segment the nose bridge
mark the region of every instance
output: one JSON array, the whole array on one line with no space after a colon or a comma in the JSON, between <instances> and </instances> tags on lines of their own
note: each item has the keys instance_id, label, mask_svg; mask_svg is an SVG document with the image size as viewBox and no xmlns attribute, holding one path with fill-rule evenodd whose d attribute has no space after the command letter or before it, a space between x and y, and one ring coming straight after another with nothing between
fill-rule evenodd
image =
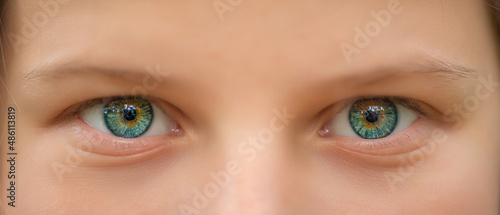
<instances>
[{"instance_id":1,"label":"nose bridge","mask_svg":"<svg viewBox=\"0 0 500 215\"><path fill-rule=\"evenodd\" d=\"M212 207L208 208L207 214L279 214L279 204L281 185L279 182L279 165L282 161L276 158L276 151L272 149L263 153L254 159L256 160L248 161L244 159L236 160L231 160L226 163L227 167L224 171L220 171L212 175L214 181L216 180L227 185L222 190L220 194L220 198L215 198Z\"/></svg>"},{"instance_id":2,"label":"nose bridge","mask_svg":"<svg viewBox=\"0 0 500 215\"><path fill-rule=\"evenodd\" d=\"M255 120L259 123L236 123L237 119L225 125L233 128L224 130L217 144L224 148L224 162L218 165L218 171L210 172L210 180L214 182L213 184L219 186L220 192L211 201L210 205L203 214L279 214L284 185L283 181L286 177L287 171L283 167L287 164L286 153L286 144L283 140L284 132L286 127L294 117L283 109L272 109L271 114L262 118L263 120ZM233 133L234 129L242 131L238 136Z\"/></svg>"}]
</instances>

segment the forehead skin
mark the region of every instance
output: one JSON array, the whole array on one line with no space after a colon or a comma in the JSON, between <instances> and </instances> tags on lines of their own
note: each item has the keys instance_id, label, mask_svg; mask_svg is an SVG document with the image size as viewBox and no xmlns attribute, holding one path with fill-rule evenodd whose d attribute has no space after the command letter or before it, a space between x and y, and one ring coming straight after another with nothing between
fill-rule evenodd
<instances>
[{"instance_id":1,"label":"forehead skin","mask_svg":"<svg viewBox=\"0 0 500 215\"><path fill-rule=\"evenodd\" d=\"M92 63L114 62L122 64L131 62L165 62L171 71L181 71L188 77L187 71L213 76L228 77L237 85L232 74L249 78L276 76L284 81L294 80L298 77L314 82L334 73L372 66L381 61L385 62L405 59L421 53L459 59L469 65L491 55L483 49L490 46L493 40L485 5L478 1L422 1L400 0L400 14L392 14L390 24L382 29L361 53L352 55L352 62L348 63L339 45L344 42L353 44L356 26L363 29L367 23L374 20L370 11L388 10L388 1L372 1L302 1L242 2L230 11L218 14L210 1L192 2L151 1L146 4L138 1L71 1L66 5L60 5L60 10L54 17L50 17L46 26L39 29L39 33L26 44L18 45L23 49L38 50L30 53L22 52L22 58L36 65L48 58L59 61L67 61L84 57L92 59ZM30 18L41 9L31 1L20 1L20 15ZM479 65L475 65L477 70L484 70ZM218 15L224 17L222 22Z\"/></svg>"},{"instance_id":2,"label":"forehead skin","mask_svg":"<svg viewBox=\"0 0 500 215\"><path fill-rule=\"evenodd\" d=\"M20 84L31 70L49 65L76 65L105 66L110 68L143 70L145 65L161 64L162 73L168 74L168 91L157 93L160 97L164 96L188 114L216 122L211 130L242 129L228 135L227 139L236 142L246 138L246 128L255 133L269 118L268 110L286 105L295 100L294 113L321 109L334 99L338 101L367 90L344 82L345 77L363 76L374 69L424 61L429 56L471 67L483 78L493 73L494 80L498 79L498 56L493 46L495 42L486 7L481 1L467 0L458 1L444 0L400 0L401 13L392 14L390 23L381 29L360 52L352 55L350 63L341 49L341 43L354 44L357 27L364 29L366 24L374 20L370 11L388 10L388 1L381 0L359 1L340 0L334 1L263 1L243 1L222 14L218 14L211 1L131 1L124 0L88 1L72 0L66 5L59 5L59 11L48 19L47 24L25 43L17 45L19 52L10 54L9 75L12 85ZM333 173L341 179L335 184L326 177L306 178L289 178L308 183L308 185L294 186L284 182L279 189L270 189L268 197L249 194L238 200L222 199L232 206L260 200L265 203L248 206L248 213L266 211L266 207L278 201L291 214L317 213L326 214L333 210L339 213L360 210L366 212L403 213L399 210L419 211L434 210L438 213L460 213L466 209L491 211L496 197L470 199L470 196L481 197L486 188L478 188L477 184L465 188L461 183L479 182L490 188L496 183L489 180L497 177L494 172L481 176L465 172L482 162L451 165L456 158L467 157L465 150L454 150L463 153L454 158L452 153L439 157L440 164L432 170L448 168L457 170L457 175L441 176L437 182L425 175L414 177L425 182L409 189L407 193L379 193L367 183L358 186L340 175L349 170ZM454 100L462 101L465 93L459 93L475 86L468 80L458 80L455 87L446 86L443 93L427 89L418 94L411 94L417 87L404 88L396 83L382 90L371 89L371 94L383 94L391 90L403 95L414 95L444 112ZM7 31L22 35L22 17L30 18L40 10L37 1L17 0L11 8L9 17L15 21ZM86 89L91 93L76 92L72 94L61 92L66 106L97 95L96 90ZM462 135L474 140L474 127L484 126L480 121L490 117L486 113L477 115L477 119ZM20 104L29 104L28 98L35 97L13 89ZM278 200L271 198L284 189L292 187L294 191ZM489 145L492 149L485 160L494 161L492 153L499 148ZM252 179L238 179L241 186L252 184ZM433 193L434 184L448 185L436 187L448 192ZM490 166L482 166L476 173L483 173L494 168ZM153 208L162 204L160 200L148 200ZM488 136L483 138L491 142L492 130L484 129ZM48 97L39 100L48 103L57 96ZM311 170L307 173L320 175L325 172ZM451 100L440 105L439 100L447 97ZM37 86L43 91L49 89L41 83ZM31 94L41 93L26 86ZM272 157L257 163L273 162ZM264 170L255 171L263 175L270 174ZM490 111L499 104L492 101ZM62 205L70 200L61 200L56 205ZM498 124L488 121L489 128ZM239 187L227 192L238 192ZM477 147L469 144L465 149ZM458 195L470 190L468 195ZM276 212L269 208L269 214ZM403 83L411 86L411 81ZM294 196L295 192L304 196Z\"/></svg>"}]
</instances>

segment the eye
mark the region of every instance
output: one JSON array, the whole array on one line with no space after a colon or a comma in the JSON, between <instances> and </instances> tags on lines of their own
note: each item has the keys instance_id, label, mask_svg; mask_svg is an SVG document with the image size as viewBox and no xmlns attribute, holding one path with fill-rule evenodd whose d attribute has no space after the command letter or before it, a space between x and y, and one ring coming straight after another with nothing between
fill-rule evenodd
<instances>
[{"instance_id":1,"label":"eye","mask_svg":"<svg viewBox=\"0 0 500 215\"><path fill-rule=\"evenodd\" d=\"M378 139L386 137L394 133L405 129L418 119L418 106L412 101L405 99L375 98L365 98L363 99L359 99L349 103L332 119L330 123L326 125L321 134L325 135L331 132L338 136L357 137L365 139Z\"/></svg>"},{"instance_id":2,"label":"eye","mask_svg":"<svg viewBox=\"0 0 500 215\"><path fill-rule=\"evenodd\" d=\"M82 110L80 116L88 125L101 132L124 138L137 138L143 136L153 136L175 134L179 134L180 130L177 125L177 123L173 120L152 102L146 99L138 97L116 97L92 103L96 104Z\"/></svg>"}]
</instances>

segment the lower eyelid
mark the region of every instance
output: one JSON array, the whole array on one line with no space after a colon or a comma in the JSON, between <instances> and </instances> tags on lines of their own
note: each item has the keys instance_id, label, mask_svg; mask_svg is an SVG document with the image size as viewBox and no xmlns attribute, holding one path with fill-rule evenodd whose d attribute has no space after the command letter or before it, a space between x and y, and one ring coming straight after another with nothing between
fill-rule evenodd
<instances>
[{"instance_id":1,"label":"lower eyelid","mask_svg":"<svg viewBox=\"0 0 500 215\"><path fill-rule=\"evenodd\" d=\"M438 128L431 121L424 118L420 118L404 130L379 139L362 139L350 137L335 136L326 138L321 138L317 143L325 147L335 147L343 151L370 156L387 156L408 153L423 147L428 144L433 128Z\"/></svg>"},{"instance_id":2,"label":"lower eyelid","mask_svg":"<svg viewBox=\"0 0 500 215\"><path fill-rule=\"evenodd\" d=\"M72 146L85 153L104 156L115 157L137 156L166 148L176 145L182 141L183 137L168 137L162 136L138 138L119 138L109 134L105 134L96 130L79 118L70 124L71 132L71 139L70 143Z\"/></svg>"}]
</instances>

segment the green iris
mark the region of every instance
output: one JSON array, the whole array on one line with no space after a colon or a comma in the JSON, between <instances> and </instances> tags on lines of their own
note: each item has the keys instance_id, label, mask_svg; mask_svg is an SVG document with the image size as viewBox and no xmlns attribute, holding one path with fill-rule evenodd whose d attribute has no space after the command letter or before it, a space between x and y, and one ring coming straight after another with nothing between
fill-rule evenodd
<instances>
[{"instance_id":1,"label":"green iris","mask_svg":"<svg viewBox=\"0 0 500 215\"><path fill-rule=\"evenodd\" d=\"M104 109L104 120L107 127L114 135L126 138L134 138L143 135L149 128L153 120L153 109L151 104L147 100L137 97L124 97L112 99L109 103L107 103Z\"/></svg>"},{"instance_id":2,"label":"green iris","mask_svg":"<svg viewBox=\"0 0 500 215\"><path fill-rule=\"evenodd\" d=\"M352 128L357 135L365 139L376 139L386 137L394 131L398 121L398 114L396 106L392 100L380 98L373 98L371 99L362 99L355 102L353 104L349 111L349 121Z\"/></svg>"}]
</instances>

